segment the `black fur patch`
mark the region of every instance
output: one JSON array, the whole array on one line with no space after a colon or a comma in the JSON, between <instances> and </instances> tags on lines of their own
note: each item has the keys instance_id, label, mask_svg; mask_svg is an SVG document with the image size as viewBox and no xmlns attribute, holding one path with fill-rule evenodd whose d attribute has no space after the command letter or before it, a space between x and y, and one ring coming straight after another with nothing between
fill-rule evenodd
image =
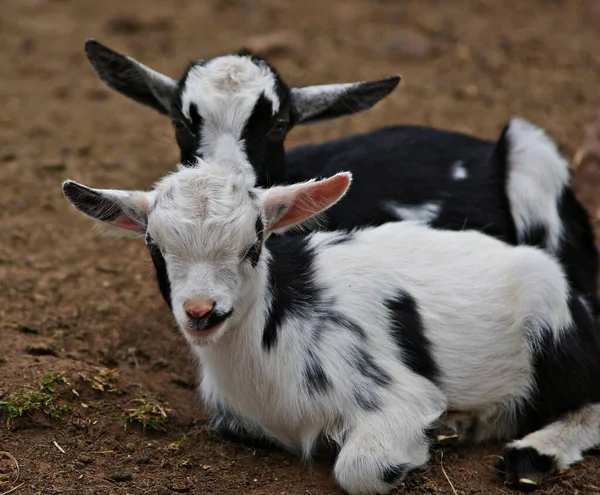
<instances>
[{"instance_id":1,"label":"black fur patch","mask_svg":"<svg viewBox=\"0 0 600 495\"><path fill-rule=\"evenodd\" d=\"M245 254L244 259L249 260L251 263L252 267L256 267L259 261L262 250L264 234L264 225L261 217L258 215L255 225L256 236L256 240L253 244L248 250Z\"/></svg>"},{"instance_id":2,"label":"black fur patch","mask_svg":"<svg viewBox=\"0 0 600 495\"><path fill-rule=\"evenodd\" d=\"M368 412L374 412L380 409L380 398L377 392L373 389L361 388L356 387L353 392L354 399L359 405L362 409Z\"/></svg>"},{"instance_id":3,"label":"black fur patch","mask_svg":"<svg viewBox=\"0 0 600 495\"><path fill-rule=\"evenodd\" d=\"M397 465L391 465L383 469L382 474L382 479L386 484L394 485L400 482L409 471L409 467L405 464L399 464Z\"/></svg>"},{"instance_id":4,"label":"black fur patch","mask_svg":"<svg viewBox=\"0 0 600 495\"><path fill-rule=\"evenodd\" d=\"M494 143L458 133L417 126L396 126L315 145L302 146L289 150L286 157L286 183L294 183L317 177L328 177L342 171L351 171L356 187L352 187L340 201L327 210L327 214L322 223L322 230L345 230L399 220L386 209L381 207L382 202L393 201L408 205L421 205L425 203L438 203L443 205L432 227L449 230L479 230L508 242L516 243L515 229L504 187L504 171L493 157L495 147ZM469 180L455 181L449 172L451 165L459 159L469 171Z\"/></svg>"},{"instance_id":5,"label":"black fur patch","mask_svg":"<svg viewBox=\"0 0 600 495\"><path fill-rule=\"evenodd\" d=\"M189 110L190 117L189 119L184 116L182 110L182 95L185 88L190 71L196 67L203 66L205 62L201 60L199 61L190 63L178 83L171 106L172 107L171 116L175 130L175 137L180 150L180 161L181 165L189 167L196 166L197 158L201 156L197 153L202 136L203 118L199 113L195 104L191 104Z\"/></svg>"},{"instance_id":6,"label":"black fur patch","mask_svg":"<svg viewBox=\"0 0 600 495\"><path fill-rule=\"evenodd\" d=\"M600 333L592 317L577 296L573 295L569 303L570 310L574 323L571 328L563 330L558 342L553 337L551 332L547 330L537 345L533 361L535 385L533 388L534 392L522 409L519 436L536 430L555 420L568 412L576 410L588 404L600 402Z\"/></svg>"},{"instance_id":7,"label":"black fur patch","mask_svg":"<svg viewBox=\"0 0 600 495\"><path fill-rule=\"evenodd\" d=\"M253 431L243 426L243 420L239 418L229 409L222 407L216 410L213 414L210 422L210 426L213 433L227 440L258 448L270 450L280 450L281 446L276 441L269 438L257 431Z\"/></svg>"},{"instance_id":8,"label":"black fur patch","mask_svg":"<svg viewBox=\"0 0 600 495\"><path fill-rule=\"evenodd\" d=\"M331 383L325 372L321 362L312 350L309 349L304 370L304 375L308 391L312 395L319 393L325 393L331 389Z\"/></svg>"},{"instance_id":9,"label":"black fur patch","mask_svg":"<svg viewBox=\"0 0 600 495\"><path fill-rule=\"evenodd\" d=\"M203 118L199 115L198 110L196 105L192 103L189 109L190 118L188 119L182 114L180 104L176 106L177 110L174 111L173 123L175 131L175 135L177 143L180 149L180 164L187 167L192 167L196 165L199 154L197 152L201 138L203 126Z\"/></svg>"},{"instance_id":10,"label":"black fur patch","mask_svg":"<svg viewBox=\"0 0 600 495\"><path fill-rule=\"evenodd\" d=\"M414 372L431 380L435 380L440 373L431 353L431 344L426 337L423 325L416 301L409 295L400 290L394 299L388 299L385 303L390 313L391 319L390 331L402 357L402 361Z\"/></svg>"},{"instance_id":11,"label":"black fur patch","mask_svg":"<svg viewBox=\"0 0 600 495\"><path fill-rule=\"evenodd\" d=\"M358 370L362 376L375 385L384 387L389 386L392 382L391 377L375 363L371 355L362 347L355 346L350 350L351 358L350 364Z\"/></svg>"},{"instance_id":12,"label":"black fur patch","mask_svg":"<svg viewBox=\"0 0 600 495\"><path fill-rule=\"evenodd\" d=\"M276 345L279 328L287 318L295 316L304 317L314 311L320 301L321 289L315 284L313 263L314 257L313 251L308 245L308 238L301 235L287 234L289 235L272 235L267 242L267 246L273 255L268 267L268 287L271 297L267 319L263 334L262 344L267 351Z\"/></svg>"},{"instance_id":13,"label":"black fur patch","mask_svg":"<svg viewBox=\"0 0 600 495\"><path fill-rule=\"evenodd\" d=\"M199 114L198 109L196 104L192 103L190 106L189 111L191 122L193 129L201 129L201 128L203 124L203 119Z\"/></svg>"},{"instance_id":14,"label":"black fur patch","mask_svg":"<svg viewBox=\"0 0 600 495\"><path fill-rule=\"evenodd\" d=\"M540 225L530 228L522 234L520 242L524 244L541 248L541 249L545 249L547 245L547 231L545 227Z\"/></svg>"},{"instance_id":15,"label":"black fur patch","mask_svg":"<svg viewBox=\"0 0 600 495\"><path fill-rule=\"evenodd\" d=\"M430 424L424 431L425 438L429 445L429 453L430 457L433 456L436 448L437 438L437 429L435 424Z\"/></svg>"},{"instance_id":16,"label":"black fur patch","mask_svg":"<svg viewBox=\"0 0 600 495\"><path fill-rule=\"evenodd\" d=\"M332 246L344 244L350 242L355 239L355 234L352 232L337 232L336 235L325 241L321 246Z\"/></svg>"},{"instance_id":17,"label":"black fur patch","mask_svg":"<svg viewBox=\"0 0 600 495\"><path fill-rule=\"evenodd\" d=\"M598 252L596 248L593 229L588 212L577 200L571 189L565 189L560 201L559 210L563 227L563 240L560 247L559 258L565 268L568 279L571 285L587 299L593 312L597 317L600 312L600 303L598 299L598 280L597 276L599 267Z\"/></svg>"},{"instance_id":18,"label":"black fur patch","mask_svg":"<svg viewBox=\"0 0 600 495\"><path fill-rule=\"evenodd\" d=\"M272 348L276 342L278 328L282 325L286 318L292 316L305 317L311 314L334 326L346 328L362 340L366 340L366 333L364 329L354 322L339 313L332 310L335 302L321 298L322 289L315 285L314 269L313 265L314 253L312 249L308 247L309 238L303 235L287 234L285 235L272 235L267 242L267 246L272 254L272 260L269 265L268 285L272 296L268 316L263 335L263 346L267 349ZM359 364L366 375L370 374L377 380L382 380L387 383L385 377L389 378L372 360L370 356L363 349L356 349L356 358L353 362Z\"/></svg>"},{"instance_id":19,"label":"black fur patch","mask_svg":"<svg viewBox=\"0 0 600 495\"><path fill-rule=\"evenodd\" d=\"M544 481L556 473L557 469L556 459L552 456L542 454L532 447L524 448L507 448L503 453L503 458L497 464L497 469L504 474L505 481L506 485L517 486L524 490L532 490L536 488Z\"/></svg>"},{"instance_id":20,"label":"black fur patch","mask_svg":"<svg viewBox=\"0 0 600 495\"><path fill-rule=\"evenodd\" d=\"M147 232L146 237L146 244L154 266L155 271L155 275L159 289L163 298L169 307L172 310L171 291L170 279L169 281L166 265L166 262L160 250L151 237Z\"/></svg>"},{"instance_id":21,"label":"black fur patch","mask_svg":"<svg viewBox=\"0 0 600 495\"><path fill-rule=\"evenodd\" d=\"M262 219L259 215L255 223L255 229L258 240L262 242L264 237L264 224Z\"/></svg>"},{"instance_id":22,"label":"black fur patch","mask_svg":"<svg viewBox=\"0 0 600 495\"><path fill-rule=\"evenodd\" d=\"M365 330L359 325L340 313L332 310L335 301L325 301L321 303L319 310L320 316L324 322L329 323L337 327L345 328L362 340L365 341L367 337Z\"/></svg>"},{"instance_id":23,"label":"black fur patch","mask_svg":"<svg viewBox=\"0 0 600 495\"><path fill-rule=\"evenodd\" d=\"M200 130L194 128L191 124L187 124L183 121L174 121L173 123L175 131L175 135L177 143L180 149L180 165L187 167L194 167L198 162L199 154L196 153L200 142Z\"/></svg>"},{"instance_id":24,"label":"black fur patch","mask_svg":"<svg viewBox=\"0 0 600 495\"><path fill-rule=\"evenodd\" d=\"M280 122L286 119L285 115L288 103L284 100L279 112L273 115L273 105L262 93L254 107L252 113L245 126L242 136L245 146L246 154L257 175L257 185L264 187L269 187L283 182L285 175L285 156L283 144L288 129L285 129L276 136L271 133L274 126L281 126ZM285 96L285 91L281 93Z\"/></svg>"},{"instance_id":25,"label":"black fur patch","mask_svg":"<svg viewBox=\"0 0 600 495\"><path fill-rule=\"evenodd\" d=\"M254 243L246 253L243 259L250 261L252 267L256 267L258 263L262 249L262 242L259 241Z\"/></svg>"},{"instance_id":26,"label":"black fur patch","mask_svg":"<svg viewBox=\"0 0 600 495\"><path fill-rule=\"evenodd\" d=\"M259 215L255 223L256 239L252 246L248 249L244 255L244 260L250 260L252 267L256 267L259 261L262 250L263 245L264 233L264 225L261 217Z\"/></svg>"},{"instance_id":27,"label":"black fur patch","mask_svg":"<svg viewBox=\"0 0 600 495\"><path fill-rule=\"evenodd\" d=\"M503 129L499 138L495 144L489 157L486 161L489 170L490 186L494 189L498 199L498 210L495 216L503 219L504 228L504 232L492 230L477 229L493 235L510 244L516 245L518 242L517 230L511 210L511 206L506 189L509 171L509 164L508 160L510 143L508 141L508 136L509 124L506 124ZM487 205L481 205L487 207Z\"/></svg>"}]
</instances>

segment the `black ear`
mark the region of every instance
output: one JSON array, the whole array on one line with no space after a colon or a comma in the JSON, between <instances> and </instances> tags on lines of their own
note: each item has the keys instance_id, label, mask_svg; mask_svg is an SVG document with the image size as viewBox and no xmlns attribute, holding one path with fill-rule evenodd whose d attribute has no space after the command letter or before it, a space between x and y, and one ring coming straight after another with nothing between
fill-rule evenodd
<instances>
[{"instance_id":1,"label":"black ear","mask_svg":"<svg viewBox=\"0 0 600 495\"><path fill-rule=\"evenodd\" d=\"M401 76L395 75L381 80L341 84L333 84L293 88L291 91L292 107L298 123L308 123L320 120L331 119L369 109L395 89L400 81Z\"/></svg>"},{"instance_id":2,"label":"black ear","mask_svg":"<svg viewBox=\"0 0 600 495\"><path fill-rule=\"evenodd\" d=\"M140 103L148 106L163 114L170 115L172 102L177 85L176 81L145 66L130 57L121 54L92 39L85 42L85 52L92 66L99 77L106 85L126 96Z\"/></svg>"},{"instance_id":3,"label":"black ear","mask_svg":"<svg viewBox=\"0 0 600 495\"><path fill-rule=\"evenodd\" d=\"M128 231L134 234L140 234L144 232L147 221L147 214L149 206L148 194L140 191L129 191L93 189L68 179L62 185L62 190L65 197L78 211L91 218L99 221L113 228L115 232L122 231Z\"/></svg>"}]
</instances>

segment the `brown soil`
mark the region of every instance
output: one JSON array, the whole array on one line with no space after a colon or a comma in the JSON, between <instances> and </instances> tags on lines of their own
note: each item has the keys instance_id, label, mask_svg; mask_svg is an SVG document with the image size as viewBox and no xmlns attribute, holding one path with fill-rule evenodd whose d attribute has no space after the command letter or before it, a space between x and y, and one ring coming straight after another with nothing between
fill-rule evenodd
<instances>
[{"instance_id":1,"label":"brown soil","mask_svg":"<svg viewBox=\"0 0 600 495\"><path fill-rule=\"evenodd\" d=\"M69 177L100 187L146 187L176 164L177 154L168 121L106 89L93 73L83 54L83 40L92 36L173 76L182 72L188 60L208 57L251 44L273 52L272 60L290 83L301 84L356 80L403 73L404 79L398 90L376 108L358 116L296 130L289 139L290 145L323 140L392 123L418 123L465 131L493 139L511 115L521 115L547 128L570 158L575 153L587 125L600 111L600 9L598 0L513 1L481 0L330 1L314 0L175 0L154 3L137 0L2 0L0 22L0 396L38 390L44 372L65 372L69 384L52 384L55 404L69 404L72 410L53 420L39 411L0 425L0 440L0 457L0 493L33 494L313 494L339 493L330 478L331 459L318 459L309 467L285 453L254 449L220 440L207 432L205 414L195 395L195 369L153 282L151 265L142 242L101 238L61 197L59 182ZM428 469L410 475L400 493L507 493L492 467L501 446L438 453ZM540 494L600 493L600 459L590 456L573 469L549 482ZM167 410L162 432L124 424L123 415L140 405L135 399L152 397ZM587 162L575 176L578 191L598 224L600 164Z\"/></svg>"}]
</instances>

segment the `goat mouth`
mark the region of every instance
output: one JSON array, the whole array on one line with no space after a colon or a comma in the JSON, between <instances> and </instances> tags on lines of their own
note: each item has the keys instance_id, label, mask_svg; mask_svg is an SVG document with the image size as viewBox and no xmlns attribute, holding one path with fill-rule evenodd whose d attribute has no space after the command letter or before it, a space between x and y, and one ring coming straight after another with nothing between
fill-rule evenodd
<instances>
[{"instance_id":1,"label":"goat mouth","mask_svg":"<svg viewBox=\"0 0 600 495\"><path fill-rule=\"evenodd\" d=\"M214 333L222 327L224 323L232 314L233 310L224 313L212 312L207 316L198 320L190 319L186 322L185 329L188 335L195 337L205 337Z\"/></svg>"},{"instance_id":2,"label":"goat mouth","mask_svg":"<svg viewBox=\"0 0 600 495\"><path fill-rule=\"evenodd\" d=\"M185 330L187 334L193 337L206 337L216 332L223 326L224 322L220 322L208 328L197 329L192 327L188 325L185 326Z\"/></svg>"}]
</instances>

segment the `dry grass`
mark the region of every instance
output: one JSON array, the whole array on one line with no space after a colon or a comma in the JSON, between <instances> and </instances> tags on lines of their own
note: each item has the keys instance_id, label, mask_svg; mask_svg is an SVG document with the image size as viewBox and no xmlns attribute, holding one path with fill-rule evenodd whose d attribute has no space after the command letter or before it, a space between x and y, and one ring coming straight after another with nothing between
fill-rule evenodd
<instances>
[{"instance_id":1,"label":"dry grass","mask_svg":"<svg viewBox=\"0 0 600 495\"><path fill-rule=\"evenodd\" d=\"M125 414L121 417L126 423L141 424L144 430L165 431L164 424L168 416L167 411L153 396L148 398L140 398L133 400L139 404L139 406L135 408L125 409Z\"/></svg>"}]
</instances>

